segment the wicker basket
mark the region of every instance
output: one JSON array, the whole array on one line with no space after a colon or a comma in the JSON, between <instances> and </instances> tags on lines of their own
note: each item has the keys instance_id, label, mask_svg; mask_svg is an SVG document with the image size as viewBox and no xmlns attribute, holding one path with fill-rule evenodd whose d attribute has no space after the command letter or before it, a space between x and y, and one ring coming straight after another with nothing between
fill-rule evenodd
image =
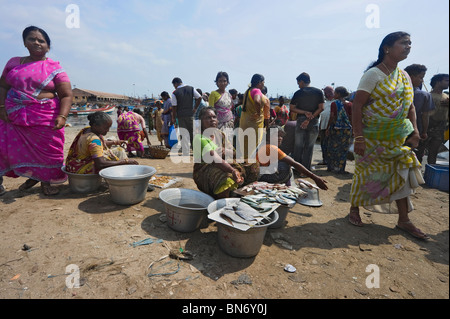
<instances>
[{"instance_id":1,"label":"wicker basket","mask_svg":"<svg viewBox=\"0 0 450 319\"><path fill-rule=\"evenodd\" d=\"M166 146L157 145L159 146L149 146L149 154L152 158L159 159L165 159L168 154L170 151L170 149L165 147Z\"/></svg>"}]
</instances>

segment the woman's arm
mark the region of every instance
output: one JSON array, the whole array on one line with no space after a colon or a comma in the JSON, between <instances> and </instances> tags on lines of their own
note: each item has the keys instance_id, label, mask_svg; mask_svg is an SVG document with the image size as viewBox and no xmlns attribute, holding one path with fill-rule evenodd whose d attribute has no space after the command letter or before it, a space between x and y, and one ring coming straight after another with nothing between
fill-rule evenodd
<instances>
[{"instance_id":1,"label":"woman's arm","mask_svg":"<svg viewBox=\"0 0 450 319\"><path fill-rule=\"evenodd\" d=\"M260 116L263 111L264 104L263 101L262 96L258 94L256 94L253 98L255 104L255 108L258 116Z\"/></svg>"},{"instance_id":2,"label":"woman's arm","mask_svg":"<svg viewBox=\"0 0 450 319\"><path fill-rule=\"evenodd\" d=\"M420 139L420 135L418 130L417 128L416 113L414 104L411 104L407 117L411 122L413 126L414 129L413 133L410 134L405 143L405 145L410 146L411 148L415 148L418 147Z\"/></svg>"},{"instance_id":3,"label":"woman's arm","mask_svg":"<svg viewBox=\"0 0 450 319\"><path fill-rule=\"evenodd\" d=\"M128 142L124 140L106 140L105 143L108 148L109 148L114 145L118 146L123 144Z\"/></svg>"},{"instance_id":4,"label":"woman's arm","mask_svg":"<svg viewBox=\"0 0 450 319\"><path fill-rule=\"evenodd\" d=\"M370 93L362 90L358 90L355 95L352 107L352 127L355 139L354 146L354 150L357 155L363 156L365 152L365 144L363 136L362 111L362 107L368 103L370 97Z\"/></svg>"},{"instance_id":5,"label":"woman's arm","mask_svg":"<svg viewBox=\"0 0 450 319\"><path fill-rule=\"evenodd\" d=\"M316 175L306 168L301 164L295 161L292 157L288 156L287 156L280 160L291 166L299 172L304 175L314 180L318 187L324 190L326 190L329 188L326 184L327 182L318 176Z\"/></svg>"},{"instance_id":6,"label":"woman's arm","mask_svg":"<svg viewBox=\"0 0 450 319\"><path fill-rule=\"evenodd\" d=\"M117 161L113 161L107 160L102 156L103 157L94 158L94 163L96 171L98 172L103 169L109 167L121 165L139 165L139 163L135 160L126 159Z\"/></svg>"},{"instance_id":7,"label":"woman's arm","mask_svg":"<svg viewBox=\"0 0 450 319\"><path fill-rule=\"evenodd\" d=\"M335 111L337 111L337 107L335 103L336 102L332 102L330 108L330 115L328 123L326 129L327 133L329 130L330 126L332 126L335 122L337 118Z\"/></svg>"},{"instance_id":8,"label":"woman's arm","mask_svg":"<svg viewBox=\"0 0 450 319\"><path fill-rule=\"evenodd\" d=\"M231 166L227 161L223 160L221 156L215 151L211 149L210 153L210 157L211 156L213 160L212 165L214 165L221 169L223 171L227 173L231 173L236 183L241 184L244 180L241 176L238 170Z\"/></svg>"},{"instance_id":9,"label":"woman's arm","mask_svg":"<svg viewBox=\"0 0 450 319\"><path fill-rule=\"evenodd\" d=\"M5 102L7 94L8 90L9 92L10 87L7 83L4 77L2 77L4 76L0 77L0 120L7 122L9 121L5 108Z\"/></svg>"},{"instance_id":10,"label":"woman's arm","mask_svg":"<svg viewBox=\"0 0 450 319\"><path fill-rule=\"evenodd\" d=\"M60 107L59 114L55 121L55 125L53 129L58 130L64 127L68 115L73 101L73 95L70 82L61 82L56 85L56 90L58 97L60 101Z\"/></svg>"}]
</instances>

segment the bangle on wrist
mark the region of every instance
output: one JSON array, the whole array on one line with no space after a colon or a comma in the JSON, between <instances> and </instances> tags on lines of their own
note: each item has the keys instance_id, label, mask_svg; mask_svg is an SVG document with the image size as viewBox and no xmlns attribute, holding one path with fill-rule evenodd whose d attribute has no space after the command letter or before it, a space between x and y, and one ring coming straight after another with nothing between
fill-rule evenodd
<instances>
[{"instance_id":1,"label":"bangle on wrist","mask_svg":"<svg viewBox=\"0 0 450 319\"><path fill-rule=\"evenodd\" d=\"M59 114L58 117L61 117L65 119L66 121L67 119L67 117L65 115Z\"/></svg>"}]
</instances>

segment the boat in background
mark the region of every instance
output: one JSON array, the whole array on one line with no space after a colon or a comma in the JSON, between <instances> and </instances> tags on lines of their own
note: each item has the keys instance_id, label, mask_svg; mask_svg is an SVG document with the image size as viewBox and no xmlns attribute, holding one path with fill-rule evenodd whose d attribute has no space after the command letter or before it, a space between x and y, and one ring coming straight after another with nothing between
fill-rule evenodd
<instances>
[{"instance_id":1,"label":"boat in background","mask_svg":"<svg viewBox=\"0 0 450 319\"><path fill-rule=\"evenodd\" d=\"M83 105L85 106L77 107L72 107L69 112L69 115L87 115L95 112L100 111L104 112L108 114L112 114L116 109L116 105L107 105L103 107L99 107L96 105L91 106L89 105Z\"/></svg>"}]
</instances>

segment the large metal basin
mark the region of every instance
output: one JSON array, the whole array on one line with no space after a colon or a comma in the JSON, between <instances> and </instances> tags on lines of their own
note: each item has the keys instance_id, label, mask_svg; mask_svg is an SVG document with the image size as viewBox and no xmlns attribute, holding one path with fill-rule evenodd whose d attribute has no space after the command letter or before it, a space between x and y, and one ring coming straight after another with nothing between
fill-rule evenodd
<instances>
[{"instance_id":1,"label":"large metal basin","mask_svg":"<svg viewBox=\"0 0 450 319\"><path fill-rule=\"evenodd\" d=\"M66 171L66 170L64 165L61 169L64 173L68 175L69 186L72 191L76 193L89 193L94 192L98 189L102 182L102 177L98 174L81 174L71 173Z\"/></svg>"},{"instance_id":2,"label":"large metal basin","mask_svg":"<svg viewBox=\"0 0 450 319\"><path fill-rule=\"evenodd\" d=\"M152 167L144 165L122 165L102 169L99 174L103 177L108 184L111 198L112 201L120 205L132 205L140 202L144 200L147 192L149 179L156 173L156 169Z\"/></svg>"},{"instance_id":3,"label":"large metal basin","mask_svg":"<svg viewBox=\"0 0 450 319\"><path fill-rule=\"evenodd\" d=\"M199 228L202 222L205 218L207 214L207 208L210 203L214 201L214 198L202 192L194 190L181 188L170 188L160 192L159 197L164 203L167 219L168 226L172 229L177 231L186 233L188 232L192 232Z\"/></svg>"},{"instance_id":4,"label":"large metal basin","mask_svg":"<svg viewBox=\"0 0 450 319\"><path fill-rule=\"evenodd\" d=\"M217 223L218 232L217 233L219 246L224 252L233 257L244 258L248 258L256 256L259 252L262 246L267 229L278 220L278 214L276 210L269 215L271 222L263 225L254 226L246 231L242 231L233 227L221 223ZM210 214L228 205L240 200L239 198L228 198L226 199L220 199L215 201L208 206L208 211Z\"/></svg>"}]
</instances>

